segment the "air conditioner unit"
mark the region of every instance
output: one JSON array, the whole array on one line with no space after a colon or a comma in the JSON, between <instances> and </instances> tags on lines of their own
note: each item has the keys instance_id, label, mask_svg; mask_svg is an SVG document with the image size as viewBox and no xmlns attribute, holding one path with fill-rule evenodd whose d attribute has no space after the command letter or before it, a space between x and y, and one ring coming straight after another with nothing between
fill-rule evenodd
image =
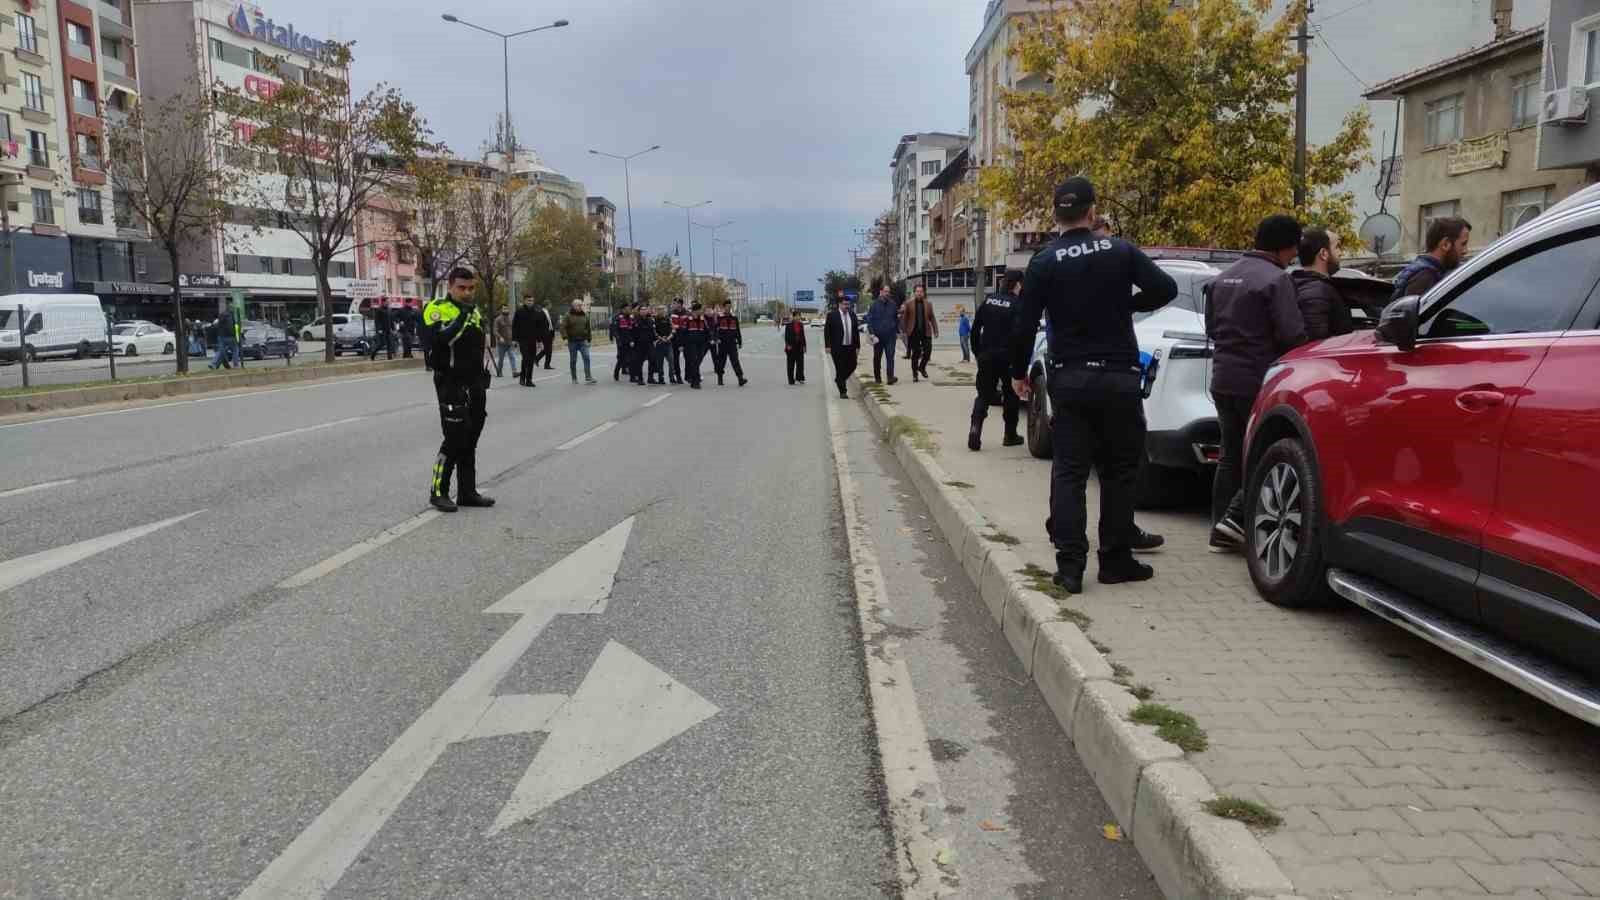
<instances>
[{"instance_id":1,"label":"air conditioner unit","mask_svg":"<svg viewBox=\"0 0 1600 900\"><path fill-rule=\"evenodd\" d=\"M1549 92L1545 95L1541 118L1541 124L1576 125L1583 125L1588 121L1589 96L1586 88L1579 86L1573 86Z\"/></svg>"}]
</instances>

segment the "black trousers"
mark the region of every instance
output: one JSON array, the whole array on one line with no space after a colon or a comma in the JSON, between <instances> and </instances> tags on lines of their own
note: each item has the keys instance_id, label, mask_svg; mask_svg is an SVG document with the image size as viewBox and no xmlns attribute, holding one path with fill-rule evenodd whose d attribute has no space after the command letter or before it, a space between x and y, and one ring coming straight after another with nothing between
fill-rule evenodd
<instances>
[{"instance_id":1,"label":"black trousers","mask_svg":"<svg viewBox=\"0 0 1600 900\"><path fill-rule=\"evenodd\" d=\"M685 355L685 378L690 385L697 385L701 383L701 366L708 347L705 342L686 341L683 348Z\"/></svg>"},{"instance_id":2,"label":"black trousers","mask_svg":"<svg viewBox=\"0 0 1600 900\"><path fill-rule=\"evenodd\" d=\"M1221 451L1213 483L1211 513L1214 524L1230 513L1237 522L1243 522L1244 437L1250 413L1254 403L1254 397L1213 392L1221 433Z\"/></svg>"},{"instance_id":3,"label":"black trousers","mask_svg":"<svg viewBox=\"0 0 1600 900\"><path fill-rule=\"evenodd\" d=\"M844 349L833 349L831 353L836 371L835 380L841 395L847 394L847 388L848 380L857 368L859 346L854 345Z\"/></svg>"},{"instance_id":4,"label":"black trousers","mask_svg":"<svg viewBox=\"0 0 1600 900\"><path fill-rule=\"evenodd\" d=\"M1021 403L1012 386L1005 352L990 352L979 355L976 386L977 394L972 413L972 422L980 426L987 417L989 407L998 402L1003 406L1003 416L1007 434L1015 434L1020 417Z\"/></svg>"},{"instance_id":5,"label":"black trousers","mask_svg":"<svg viewBox=\"0 0 1600 900\"><path fill-rule=\"evenodd\" d=\"M434 381L441 417L443 439L434 466L430 491L434 495L449 495L452 474L457 478L458 496L476 493L476 448L486 421L486 390L480 385L468 386L436 376Z\"/></svg>"},{"instance_id":6,"label":"black trousers","mask_svg":"<svg viewBox=\"0 0 1600 900\"><path fill-rule=\"evenodd\" d=\"M648 342L642 339L635 338L629 360L628 369L631 380L636 383L644 384L645 370L653 340Z\"/></svg>"},{"instance_id":7,"label":"black trousers","mask_svg":"<svg viewBox=\"0 0 1600 900\"><path fill-rule=\"evenodd\" d=\"M412 358L413 335L410 331L401 330L401 338L403 349L403 358Z\"/></svg>"},{"instance_id":8,"label":"black trousers","mask_svg":"<svg viewBox=\"0 0 1600 900\"><path fill-rule=\"evenodd\" d=\"M672 342L670 354L670 367L671 379L673 383L683 383L683 366L684 348L681 341L675 338Z\"/></svg>"},{"instance_id":9,"label":"black trousers","mask_svg":"<svg viewBox=\"0 0 1600 900\"><path fill-rule=\"evenodd\" d=\"M715 371L720 383L724 376L726 369L730 364L737 379L743 380L744 376L738 354L737 345L729 344L717 348L714 359Z\"/></svg>"},{"instance_id":10,"label":"black trousers","mask_svg":"<svg viewBox=\"0 0 1600 900\"><path fill-rule=\"evenodd\" d=\"M631 371L630 366L631 351L632 349L630 340L624 337L619 337L615 342L616 359L614 365L613 376L614 380L619 380L622 371Z\"/></svg>"},{"instance_id":11,"label":"black trousers","mask_svg":"<svg viewBox=\"0 0 1600 900\"><path fill-rule=\"evenodd\" d=\"M896 336L891 335L887 337L880 337L878 341L873 347L873 369L875 381L883 381L883 372L886 368L888 379L894 379Z\"/></svg>"},{"instance_id":12,"label":"black trousers","mask_svg":"<svg viewBox=\"0 0 1600 900\"><path fill-rule=\"evenodd\" d=\"M805 378L805 353L801 351L786 351L786 365L788 382L791 386L798 381L803 382Z\"/></svg>"},{"instance_id":13,"label":"black trousers","mask_svg":"<svg viewBox=\"0 0 1600 900\"><path fill-rule=\"evenodd\" d=\"M914 374L920 372L926 376L926 367L931 357L932 345L931 337L926 334L912 334L907 337L910 353L910 359Z\"/></svg>"},{"instance_id":14,"label":"black trousers","mask_svg":"<svg viewBox=\"0 0 1600 900\"><path fill-rule=\"evenodd\" d=\"M537 363L537 357L542 356L544 363L544 369L553 369L552 363L554 340L554 333L539 338L540 351L536 356L535 362Z\"/></svg>"},{"instance_id":15,"label":"black trousers","mask_svg":"<svg viewBox=\"0 0 1600 900\"><path fill-rule=\"evenodd\" d=\"M518 341L518 346L521 357L521 363L519 373L519 382L525 384L532 382L532 371L534 367L535 342L531 340Z\"/></svg>"},{"instance_id":16,"label":"black trousers","mask_svg":"<svg viewBox=\"0 0 1600 900\"><path fill-rule=\"evenodd\" d=\"M664 381L664 372L669 349L667 344L657 342L652 344L650 352L648 375L649 381L653 383L660 383Z\"/></svg>"},{"instance_id":17,"label":"black trousers","mask_svg":"<svg viewBox=\"0 0 1600 900\"><path fill-rule=\"evenodd\" d=\"M1060 570L1081 573L1088 558L1086 487L1091 468L1098 471L1100 487L1099 548L1100 562L1130 556L1134 528L1134 498L1138 469L1143 451L1145 427L1142 399L1137 390L1122 389L1106 375L1067 370L1051 371L1048 390L1054 407L1053 432L1054 456L1051 477L1051 538L1056 548Z\"/></svg>"}]
</instances>

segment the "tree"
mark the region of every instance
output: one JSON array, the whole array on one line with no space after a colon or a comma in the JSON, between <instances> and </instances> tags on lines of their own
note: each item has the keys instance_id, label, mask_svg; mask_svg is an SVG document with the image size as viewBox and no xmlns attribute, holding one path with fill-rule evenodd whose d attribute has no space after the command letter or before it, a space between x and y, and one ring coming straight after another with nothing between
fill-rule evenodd
<instances>
[{"instance_id":1,"label":"tree","mask_svg":"<svg viewBox=\"0 0 1600 900\"><path fill-rule=\"evenodd\" d=\"M837 270L833 270L826 273L824 277L824 297L830 302L837 298L839 290L860 294L861 282L859 277Z\"/></svg>"},{"instance_id":2,"label":"tree","mask_svg":"<svg viewBox=\"0 0 1600 900\"><path fill-rule=\"evenodd\" d=\"M1300 0L1276 23L1264 22L1270 0L1198 0L1182 5L1163 0L1075 0L1022 25L1014 51L1023 73L1050 83L1048 91L1004 90L1005 126L1015 142L979 178L983 200L1010 226L1049 223L1054 186L1072 174L1085 174L1095 183L1101 208L1122 235L1138 243L1233 247L1248 246L1259 219L1293 205L1293 78L1299 59L1289 33L1306 11ZM1370 122L1364 107L1348 115L1334 140L1308 153L1306 218L1353 237L1354 197L1336 187L1367 160L1365 149Z\"/></svg>"},{"instance_id":3,"label":"tree","mask_svg":"<svg viewBox=\"0 0 1600 900\"><path fill-rule=\"evenodd\" d=\"M730 296L726 283L719 279L712 279L708 278L696 281L695 300L707 309L720 307L730 301Z\"/></svg>"},{"instance_id":4,"label":"tree","mask_svg":"<svg viewBox=\"0 0 1600 900\"><path fill-rule=\"evenodd\" d=\"M386 193L404 193L406 180L420 155L438 149L429 142L426 124L415 108L397 89L380 84L358 99L351 96L348 76L352 58L351 43L329 42L321 55L295 78L286 78L269 96L247 95L241 88L219 87L224 104L235 119L235 133L254 149L265 151L276 164L276 177L248 180L256 209L287 209L293 212L280 218L306 244L315 272L319 305L325 320L325 358L331 363L335 353L329 272L335 257L355 251L354 222L373 198ZM268 58L264 68L277 73L280 60Z\"/></svg>"},{"instance_id":5,"label":"tree","mask_svg":"<svg viewBox=\"0 0 1600 900\"><path fill-rule=\"evenodd\" d=\"M866 266L868 271L876 274L877 278L887 281L892 273L894 264L900 254L900 230L893 209L879 215L867 235L868 260Z\"/></svg>"},{"instance_id":6,"label":"tree","mask_svg":"<svg viewBox=\"0 0 1600 900\"><path fill-rule=\"evenodd\" d=\"M124 121L107 120L108 178L115 191L127 199L128 220L116 224L144 227L166 252L173 275L172 296L178 374L188 373L186 322L182 311L179 254L183 248L211 240L227 218L230 177L210 148L224 139L214 95L195 77L184 83L180 90L164 98L140 97Z\"/></svg>"},{"instance_id":7,"label":"tree","mask_svg":"<svg viewBox=\"0 0 1600 900\"><path fill-rule=\"evenodd\" d=\"M425 274L428 299L437 296L439 285L451 269L467 261L468 249L464 234L464 180L453 173L447 160L439 157L419 157L410 166L410 197L416 208L416 213L405 217L401 229L406 241L416 249L419 268Z\"/></svg>"},{"instance_id":8,"label":"tree","mask_svg":"<svg viewBox=\"0 0 1600 900\"><path fill-rule=\"evenodd\" d=\"M556 204L545 204L534 213L528 226L519 236L514 252L515 262L529 270L528 281L523 292L545 300L555 309L583 296L598 284L594 229L584 214Z\"/></svg>"},{"instance_id":9,"label":"tree","mask_svg":"<svg viewBox=\"0 0 1600 900\"><path fill-rule=\"evenodd\" d=\"M661 254L650 262L646 276L646 282L651 299L657 302L666 303L684 297L687 290L687 279L676 259L667 254Z\"/></svg>"},{"instance_id":10,"label":"tree","mask_svg":"<svg viewBox=\"0 0 1600 900\"><path fill-rule=\"evenodd\" d=\"M622 288L616 275L612 273L601 272L596 274L596 283L593 293L594 299L599 305L612 309L617 308L622 304L631 301L631 292ZM648 296L642 298L648 301Z\"/></svg>"}]
</instances>

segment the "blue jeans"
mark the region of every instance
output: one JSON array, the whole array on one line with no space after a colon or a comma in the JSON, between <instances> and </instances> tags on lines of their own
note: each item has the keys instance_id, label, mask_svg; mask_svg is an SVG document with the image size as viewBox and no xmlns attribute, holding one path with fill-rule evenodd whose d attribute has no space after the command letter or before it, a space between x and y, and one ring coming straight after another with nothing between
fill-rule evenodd
<instances>
[{"instance_id":1,"label":"blue jeans","mask_svg":"<svg viewBox=\"0 0 1600 900\"><path fill-rule=\"evenodd\" d=\"M219 343L215 359L210 363L209 368L215 369L231 359L233 365L242 365L238 344L233 339L221 339Z\"/></svg>"},{"instance_id":2,"label":"blue jeans","mask_svg":"<svg viewBox=\"0 0 1600 900\"><path fill-rule=\"evenodd\" d=\"M510 355L513 374L519 373L520 369L516 347L514 343L509 342L498 345L495 361L496 377L503 377L503 368L506 357Z\"/></svg>"},{"instance_id":3,"label":"blue jeans","mask_svg":"<svg viewBox=\"0 0 1600 900\"><path fill-rule=\"evenodd\" d=\"M962 353L963 362L970 361L970 335L960 335L959 339Z\"/></svg>"},{"instance_id":4,"label":"blue jeans","mask_svg":"<svg viewBox=\"0 0 1600 900\"><path fill-rule=\"evenodd\" d=\"M583 361L585 379L592 382L590 350L589 341L570 341L569 346L569 362L572 380L576 383L578 379L577 372L577 362L580 355Z\"/></svg>"},{"instance_id":5,"label":"blue jeans","mask_svg":"<svg viewBox=\"0 0 1600 900\"><path fill-rule=\"evenodd\" d=\"M883 376L882 368L887 367L887 378L894 379L896 336L892 334L887 336L878 335L878 340L873 347L873 368L875 381L881 381Z\"/></svg>"}]
</instances>

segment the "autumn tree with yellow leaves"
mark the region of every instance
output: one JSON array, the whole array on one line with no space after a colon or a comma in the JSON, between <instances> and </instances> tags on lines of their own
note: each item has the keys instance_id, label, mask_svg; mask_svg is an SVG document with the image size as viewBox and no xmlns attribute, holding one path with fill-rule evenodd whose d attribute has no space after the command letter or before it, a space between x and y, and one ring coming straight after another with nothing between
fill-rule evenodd
<instances>
[{"instance_id":1,"label":"autumn tree with yellow leaves","mask_svg":"<svg viewBox=\"0 0 1600 900\"><path fill-rule=\"evenodd\" d=\"M1052 188L1071 174L1084 174L1096 184L1100 207L1121 235L1140 244L1248 247L1259 219L1292 206L1294 143L1294 76L1300 60L1291 35L1306 7L1298 1L1276 22L1267 22L1268 0L1068 0L1022 25L1013 49L1022 76L1040 77L1049 85L1043 91L1007 90L1001 96L1012 145L980 173L981 197L1001 219L1012 225L1050 221ZM1337 187L1365 163L1370 116L1360 108L1346 116L1334 140L1308 150L1305 209L1295 211L1303 218L1354 238L1355 196Z\"/></svg>"}]
</instances>

